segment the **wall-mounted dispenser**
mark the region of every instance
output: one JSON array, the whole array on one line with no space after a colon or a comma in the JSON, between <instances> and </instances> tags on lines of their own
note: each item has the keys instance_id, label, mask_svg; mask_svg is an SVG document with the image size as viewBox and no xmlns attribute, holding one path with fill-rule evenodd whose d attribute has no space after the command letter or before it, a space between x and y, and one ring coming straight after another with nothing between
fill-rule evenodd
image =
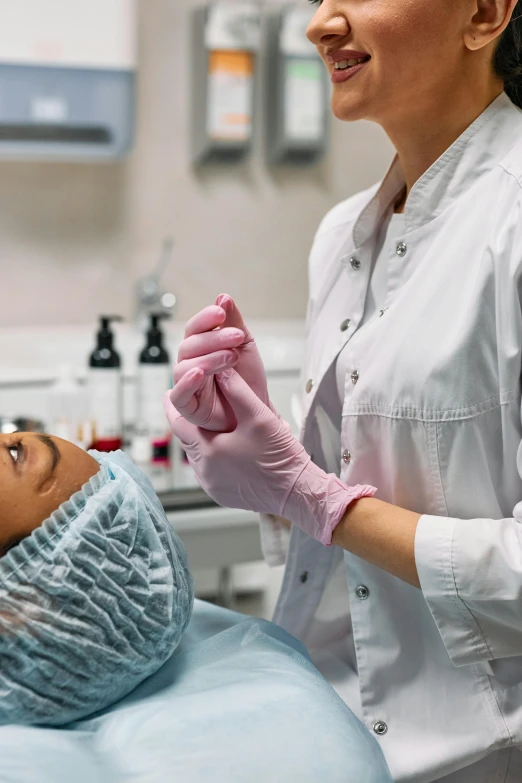
<instances>
[{"instance_id":1,"label":"wall-mounted dispenser","mask_svg":"<svg viewBox=\"0 0 522 783\"><path fill-rule=\"evenodd\" d=\"M197 164L212 161L228 161L242 159L249 151L252 139L256 58L260 43L260 29L261 21L260 8L257 2L242 2L226 0L218 0L193 11L192 24L191 71L191 98L192 102L191 127L192 159Z\"/></svg>"},{"instance_id":2,"label":"wall-mounted dispenser","mask_svg":"<svg viewBox=\"0 0 522 783\"><path fill-rule=\"evenodd\" d=\"M0 156L14 158L112 159L120 157L130 148L133 138L135 78L137 63L137 0L0 0Z\"/></svg>"},{"instance_id":3,"label":"wall-mounted dispenser","mask_svg":"<svg viewBox=\"0 0 522 783\"><path fill-rule=\"evenodd\" d=\"M330 91L328 80L328 73L316 49L305 36L312 14L310 10L296 5L288 5L270 12L267 17L267 28L265 101L267 158L270 164L295 163L302 164L315 163L326 150L327 143Z\"/></svg>"}]
</instances>

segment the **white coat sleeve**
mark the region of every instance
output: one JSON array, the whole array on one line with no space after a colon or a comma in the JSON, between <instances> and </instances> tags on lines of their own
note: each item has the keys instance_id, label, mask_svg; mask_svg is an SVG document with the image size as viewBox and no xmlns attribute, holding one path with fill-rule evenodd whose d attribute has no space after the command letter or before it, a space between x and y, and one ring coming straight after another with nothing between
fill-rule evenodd
<instances>
[{"instance_id":1,"label":"white coat sleeve","mask_svg":"<svg viewBox=\"0 0 522 783\"><path fill-rule=\"evenodd\" d=\"M421 588L453 664L458 666L522 655L522 502L516 505L513 518L501 519L476 519L466 520L425 515L421 517L416 534L415 553ZM517 456L518 470L522 471L522 445Z\"/></svg>"},{"instance_id":2,"label":"white coat sleeve","mask_svg":"<svg viewBox=\"0 0 522 783\"><path fill-rule=\"evenodd\" d=\"M426 515L421 517L416 533L415 548L416 563L423 593L454 666L488 662L522 655L522 499L514 507L512 517L501 519L482 518L468 519L450 518ZM518 251L522 246L522 223L520 219L521 204L515 204L508 226L515 226L512 247L518 249L510 260L513 283L521 292L522 258ZM518 475L522 478L522 443L519 443L516 458Z\"/></svg>"},{"instance_id":3,"label":"white coat sleeve","mask_svg":"<svg viewBox=\"0 0 522 783\"><path fill-rule=\"evenodd\" d=\"M259 514L261 545L264 558L269 567L275 567L286 564L286 557L288 550L290 530L286 525L284 521L273 515Z\"/></svg>"},{"instance_id":4,"label":"white coat sleeve","mask_svg":"<svg viewBox=\"0 0 522 783\"><path fill-rule=\"evenodd\" d=\"M501 519L482 518L468 519L450 518L426 515L421 517L417 530L415 544L415 556L422 591L454 666L493 661L522 655L522 498L514 507L512 517ZM507 233L512 236L510 246L513 252L505 262L510 265L510 277L516 290L522 293L522 219L522 203L517 201L506 221ZM522 443L518 444L516 460L517 471L522 480Z\"/></svg>"}]
</instances>

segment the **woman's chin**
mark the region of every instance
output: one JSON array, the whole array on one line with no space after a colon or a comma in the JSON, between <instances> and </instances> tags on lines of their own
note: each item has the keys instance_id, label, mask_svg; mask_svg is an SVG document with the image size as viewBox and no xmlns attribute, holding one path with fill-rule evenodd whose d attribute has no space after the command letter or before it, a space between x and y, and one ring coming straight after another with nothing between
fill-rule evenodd
<instances>
[{"instance_id":1,"label":"woman's chin","mask_svg":"<svg viewBox=\"0 0 522 783\"><path fill-rule=\"evenodd\" d=\"M363 100L358 100L356 96L343 96L334 94L332 98L331 105L333 115L340 121L349 122L365 119L367 119L367 109L363 104Z\"/></svg>"}]
</instances>

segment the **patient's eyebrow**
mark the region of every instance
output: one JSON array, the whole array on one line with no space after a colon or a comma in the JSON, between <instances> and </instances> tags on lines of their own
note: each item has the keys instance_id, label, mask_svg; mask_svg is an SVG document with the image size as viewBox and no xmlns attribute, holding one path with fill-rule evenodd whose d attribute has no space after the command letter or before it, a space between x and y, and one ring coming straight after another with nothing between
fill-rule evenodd
<instances>
[{"instance_id":1,"label":"patient's eyebrow","mask_svg":"<svg viewBox=\"0 0 522 783\"><path fill-rule=\"evenodd\" d=\"M46 480L48 480L53 474L61 458L61 454L59 449L53 440L48 436L44 434L37 434L37 438L50 450L52 458L52 462L51 469L48 476Z\"/></svg>"}]
</instances>

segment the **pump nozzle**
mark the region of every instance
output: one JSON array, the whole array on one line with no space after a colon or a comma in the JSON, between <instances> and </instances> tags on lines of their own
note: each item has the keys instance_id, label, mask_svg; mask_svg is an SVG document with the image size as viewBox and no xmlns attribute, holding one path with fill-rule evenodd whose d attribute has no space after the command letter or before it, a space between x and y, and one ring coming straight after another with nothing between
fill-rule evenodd
<instances>
[{"instance_id":1,"label":"pump nozzle","mask_svg":"<svg viewBox=\"0 0 522 783\"><path fill-rule=\"evenodd\" d=\"M163 335L159 321L169 319L172 317L169 313L159 312L159 313L150 313L150 324L149 329L147 332L148 346L150 347L154 345L161 346L163 341Z\"/></svg>"},{"instance_id":2,"label":"pump nozzle","mask_svg":"<svg viewBox=\"0 0 522 783\"><path fill-rule=\"evenodd\" d=\"M124 320L121 316L115 315L106 316L106 315L99 316L100 324L100 328L97 334L97 342L96 351L106 350L107 351L113 351L114 335L111 329L111 323L116 321L120 322Z\"/></svg>"},{"instance_id":3,"label":"pump nozzle","mask_svg":"<svg viewBox=\"0 0 522 783\"><path fill-rule=\"evenodd\" d=\"M147 343L145 348L140 355L140 363L168 363L170 360L168 353L163 346L164 335L161 329L160 321L172 318L171 313L157 312L149 315L150 321L149 328L146 333Z\"/></svg>"},{"instance_id":4,"label":"pump nozzle","mask_svg":"<svg viewBox=\"0 0 522 783\"><path fill-rule=\"evenodd\" d=\"M99 317L100 323L102 330L110 330L110 326L112 322L123 322L124 318L118 315L114 315L108 316L103 315Z\"/></svg>"},{"instance_id":5,"label":"pump nozzle","mask_svg":"<svg viewBox=\"0 0 522 783\"><path fill-rule=\"evenodd\" d=\"M172 317L170 313L164 312L157 313L150 313L150 325L151 329L159 329L159 324L160 320L166 320Z\"/></svg>"}]
</instances>

